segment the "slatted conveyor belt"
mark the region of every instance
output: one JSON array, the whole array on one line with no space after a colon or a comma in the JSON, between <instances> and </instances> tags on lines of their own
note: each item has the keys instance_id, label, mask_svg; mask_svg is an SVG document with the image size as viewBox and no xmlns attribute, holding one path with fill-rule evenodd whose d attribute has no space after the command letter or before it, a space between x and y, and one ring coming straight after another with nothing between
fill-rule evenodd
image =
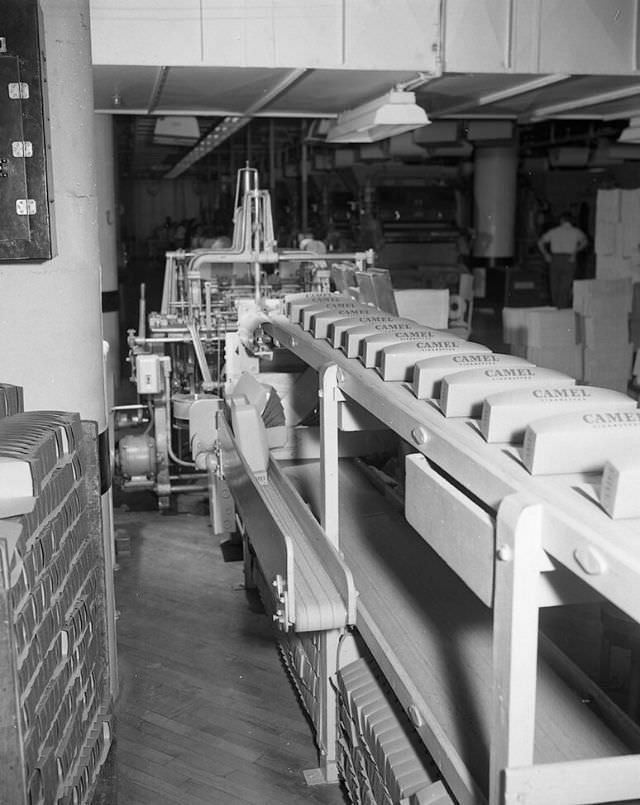
<instances>
[{"instance_id":1,"label":"slatted conveyor belt","mask_svg":"<svg viewBox=\"0 0 640 805\"><path fill-rule=\"evenodd\" d=\"M273 460L268 463L266 482L258 483L236 448L230 428L223 425L221 431L226 479L234 495L244 526L251 535L251 540L272 596L272 610L280 610L279 596L285 593L288 597L288 607L282 625L300 632L342 628L353 621L355 597L351 575L333 547L328 544L319 525Z\"/></svg>"}]
</instances>

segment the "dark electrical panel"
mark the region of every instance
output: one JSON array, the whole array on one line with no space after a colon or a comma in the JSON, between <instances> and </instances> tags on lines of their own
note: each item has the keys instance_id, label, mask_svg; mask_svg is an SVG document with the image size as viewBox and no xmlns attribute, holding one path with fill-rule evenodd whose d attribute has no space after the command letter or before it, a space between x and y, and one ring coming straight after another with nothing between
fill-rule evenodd
<instances>
[{"instance_id":1,"label":"dark electrical panel","mask_svg":"<svg viewBox=\"0 0 640 805\"><path fill-rule=\"evenodd\" d=\"M0 21L0 261L36 261L50 259L53 253L47 170L47 117L38 0L1 0L2 14Z\"/></svg>"}]
</instances>

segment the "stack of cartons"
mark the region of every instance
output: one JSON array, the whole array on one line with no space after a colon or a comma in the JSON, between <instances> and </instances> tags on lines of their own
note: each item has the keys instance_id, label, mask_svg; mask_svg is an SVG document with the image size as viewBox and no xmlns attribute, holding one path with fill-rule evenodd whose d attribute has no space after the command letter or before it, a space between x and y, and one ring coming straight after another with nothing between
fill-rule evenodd
<instances>
[{"instance_id":1,"label":"stack of cartons","mask_svg":"<svg viewBox=\"0 0 640 805\"><path fill-rule=\"evenodd\" d=\"M626 392L632 371L633 346L629 337L629 317L632 301L632 282L629 278L611 280L581 280L574 282L574 310L577 316L578 336L582 346L583 360L583 379L585 383Z\"/></svg>"},{"instance_id":2,"label":"stack of cartons","mask_svg":"<svg viewBox=\"0 0 640 805\"><path fill-rule=\"evenodd\" d=\"M526 307L514 307L504 306L502 313L503 335L502 334L503 342L509 346L509 351L513 354L525 358L527 345L527 314L536 311L546 311L555 310L555 308L548 306Z\"/></svg>"},{"instance_id":3,"label":"stack of cartons","mask_svg":"<svg viewBox=\"0 0 640 805\"><path fill-rule=\"evenodd\" d=\"M503 339L512 354L517 355L538 366L556 370L572 376L586 384L626 392L632 375L634 345L630 336L629 317L632 312L632 300L636 297L637 331L640 341L640 290L628 277L624 279L576 280L573 285L573 310L542 307L503 309Z\"/></svg>"},{"instance_id":4,"label":"stack of cartons","mask_svg":"<svg viewBox=\"0 0 640 805\"><path fill-rule=\"evenodd\" d=\"M528 312L525 319L527 339L525 358L538 366L558 371L579 379L582 373L582 356L576 329L576 318L572 309L553 309L549 310L533 310Z\"/></svg>"},{"instance_id":5,"label":"stack of cartons","mask_svg":"<svg viewBox=\"0 0 640 805\"><path fill-rule=\"evenodd\" d=\"M76 803L84 805L90 802L111 741L111 701L107 636L107 608L95 425L81 422L78 414L50 411L17 412L0 418L0 456L6 481L0 484L0 513L11 505L13 514L0 517L0 670L2 705L0 709L0 803ZM5 384L2 388L11 408L21 404L21 395Z\"/></svg>"},{"instance_id":6,"label":"stack of cartons","mask_svg":"<svg viewBox=\"0 0 640 805\"><path fill-rule=\"evenodd\" d=\"M640 280L640 189L623 190L619 189L598 190L597 200L595 233L596 279L623 279L630 278L635 281Z\"/></svg>"},{"instance_id":7,"label":"stack of cartons","mask_svg":"<svg viewBox=\"0 0 640 805\"><path fill-rule=\"evenodd\" d=\"M424 802L444 802L450 799L436 799L436 795L444 794L441 784L436 783L437 771L434 764L412 734L410 723L385 684L372 669L366 659L361 658L339 670L337 676L337 695L339 730L338 747L338 767L352 803L375 803L379 805L392 805L400 802L415 805Z\"/></svg>"},{"instance_id":8,"label":"stack of cartons","mask_svg":"<svg viewBox=\"0 0 640 805\"><path fill-rule=\"evenodd\" d=\"M534 307L532 308L504 308L503 313L503 338L510 346L511 353L519 356L538 366L558 371L579 379L582 374L582 350L578 340L574 310L549 307Z\"/></svg>"},{"instance_id":9,"label":"stack of cartons","mask_svg":"<svg viewBox=\"0 0 640 805\"><path fill-rule=\"evenodd\" d=\"M0 383L0 418L12 415L23 411L23 391L21 387L5 383Z\"/></svg>"}]
</instances>

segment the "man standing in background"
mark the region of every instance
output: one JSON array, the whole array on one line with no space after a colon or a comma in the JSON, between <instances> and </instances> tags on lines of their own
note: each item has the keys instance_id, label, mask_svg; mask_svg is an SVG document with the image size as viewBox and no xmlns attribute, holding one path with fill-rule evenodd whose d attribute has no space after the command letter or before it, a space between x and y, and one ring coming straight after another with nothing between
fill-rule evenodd
<instances>
[{"instance_id":1,"label":"man standing in background","mask_svg":"<svg viewBox=\"0 0 640 805\"><path fill-rule=\"evenodd\" d=\"M572 306L572 285L575 277L576 261L577 254L588 246L588 240L584 232L573 225L571 215L567 212L562 212L559 225L550 229L539 238L538 247L549 267L549 277L551 297L551 304L558 308L567 308Z\"/></svg>"}]
</instances>

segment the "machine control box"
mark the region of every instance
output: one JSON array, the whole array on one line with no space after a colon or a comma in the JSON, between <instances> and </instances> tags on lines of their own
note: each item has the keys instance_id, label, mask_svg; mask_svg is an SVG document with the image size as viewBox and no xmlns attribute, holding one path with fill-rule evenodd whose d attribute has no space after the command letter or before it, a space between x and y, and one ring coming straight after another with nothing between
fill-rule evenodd
<instances>
[{"instance_id":1,"label":"machine control box","mask_svg":"<svg viewBox=\"0 0 640 805\"><path fill-rule=\"evenodd\" d=\"M159 394L162 390L162 377L160 357L154 354L138 354L136 357L136 380L137 390L139 394Z\"/></svg>"}]
</instances>

